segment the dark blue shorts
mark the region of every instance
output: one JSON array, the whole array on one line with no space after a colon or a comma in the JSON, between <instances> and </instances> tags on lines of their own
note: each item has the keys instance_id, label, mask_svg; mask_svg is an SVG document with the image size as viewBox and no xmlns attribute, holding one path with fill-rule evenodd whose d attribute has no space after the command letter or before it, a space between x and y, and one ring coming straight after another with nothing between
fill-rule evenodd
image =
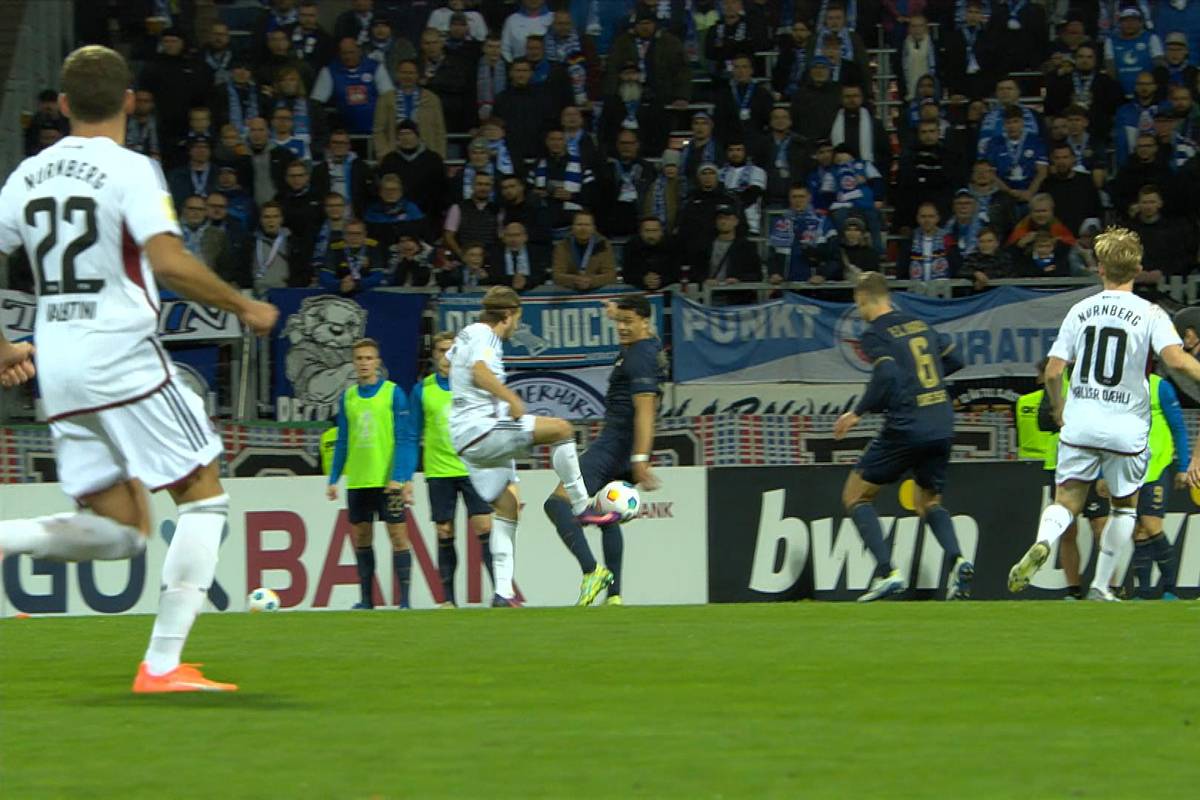
<instances>
[{"instance_id":1,"label":"dark blue shorts","mask_svg":"<svg viewBox=\"0 0 1200 800\"><path fill-rule=\"evenodd\" d=\"M952 441L948 439L930 442L910 443L897 439L876 437L868 446L860 458L857 467L865 481L878 485L886 485L898 481L910 472L918 485L940 495L944 490L946 473L950 457Z\"/></svg>"},{"instance_id":2,"label":"dark blue shorts","mask_svg":"<svg viewBox=\"0 0 1200 800\"><path fill-rule=\"evenodd\" d=\"M347 504L349 521L353 524L366 523L373 523L377 516L384 522L388 524L402 523L407 521L401 493L388 493L381 488L347 489Z\"/></svg>"},{"instance_id":3,"label":"dark blue shorts","mask_svg":"<svg viewBox=\"0 0 1200 800\"><path fill-rule=\"evenodd\" d=\"M1090 520L1107 518L1110 514L1110 502L1108 498L1100 495L1097 489L1098 481L1093 481L1089 488L1089 492L1081 515L1086 519Z\"/></svg>"},{"instance_id":4,"label":"dark blue shorts","mask_svg":"<svg viewBox=\"0 0 1200 800\"><path fill-rule=\"evenodd\" d=\"M1140 488L1137 509L1138 517L1147 516L1161 518L1165 516L1166 507L1169 491L1172 481L1172 474L1170 469L1166 469L1155 482L1145 484Z\"/></svg>"},{"instance_id":5,"label":"dark blue shorts","mask_svg":"<svg viewBox=\"0 0 1200 800\"><path fill-rule=\"evenodd\" d=\"M632 444L630 440L615 436L606 436L603 432L580 457L580 468L588 493L593 495L609 482L616 480L632 481L630 458L632 454Z\"/></svg>"},{"instance_id":6,"label":"dark blue shorts","mask_svg":"<svg viewBox=\"0 0 1200 800\"><path fill-rule=\"evenodd\" d=\"M427 478L426 481L431 509L431 520L436 523L452 522L455 517L458 496L461 494L469 516L485 515L493 513L491 506L479 496L467 476L457 477Z\"/></svg>"}]
</instances>

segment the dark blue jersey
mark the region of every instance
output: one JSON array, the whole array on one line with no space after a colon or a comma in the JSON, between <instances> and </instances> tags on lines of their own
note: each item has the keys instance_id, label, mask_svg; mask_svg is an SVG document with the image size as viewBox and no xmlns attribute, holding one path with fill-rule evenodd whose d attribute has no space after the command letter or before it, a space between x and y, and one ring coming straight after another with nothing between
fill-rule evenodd
<instances>
[{"instance_id":1,"label":"dark blue jersey","mask_svg":"<svg viewBox=\"0 0 1200 800\"><path fill-rule=\"evenodd\" d=\"M944 384L944 377L963 367L950 337L939 333L923 321L902 312L892 311L871 322L860 340L864 351L873 362L872 378L854 413L861 415L874 412L886 414L883 435L912 442L926 442L952 438L954 418L951 401Z\"/></svg>"},{"instance_id":2,"label":"dark blue jersey","mask_svg":"<svg viewBox=\"0 0 1200 800\"><path fill-rule=\"evenodd\" d=\"M605 429L631 436L634 416L633 395L649 393L660 394L660 383L665 379L666 361L658 338L652 337L634 343L623 350L613 366L606 396L606 420Z\"/></svg>"}]
</instances>

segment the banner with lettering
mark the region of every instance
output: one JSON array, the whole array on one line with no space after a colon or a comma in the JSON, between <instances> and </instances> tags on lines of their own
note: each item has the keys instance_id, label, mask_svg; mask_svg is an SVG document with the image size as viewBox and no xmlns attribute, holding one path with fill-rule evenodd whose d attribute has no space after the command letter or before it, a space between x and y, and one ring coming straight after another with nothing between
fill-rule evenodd
<instances>
[{"instance_id":1,"label":"banner with lettering","mask_svg":"<svg viewBox=\"0 0 1200 800\"><path fill-rule=\"evenodd\" d=\"M504 345L506 367L528 369L610 365L618 355L619 347L615 324L605 316L605 303L621 296L622 290L582 295L553 292L532 292L521 296L523 314L520 328ZM482 294L444 296L438 300L438 329L456 331L478 320ZM664 303L662 294L646 294L652 306L653 329L661 339Z\"/></svg>"},{"instance_id":2,"label":"banner with lettering","mask_svg":"<svg viewBox=\"0 0 1200 800\"><path fill-rule=\"evenodd\" d=\"M864 325L853 303L833 303L787 293L782 299L758 305L711 308L677 296L673 310L674 379L678 382L745 383L783 381L830 383L864 383L872 369L859 344ZM1099 286L1069 291L1048 291L1005 286L967 298L941 299L900 292L891 295L895 306L952 336L967 367L954 377L962 379L1033 375L1037 361L1047 354L1064 316L1073 304L1099 291Z\"/></svg>"},{"instance_id":3,"label":"banner with lettering","mask_svg":"<svg viewBox=\"0 0 1200 800\"><path fill-rule=\"evenodd\" d=\"M159 337L167 345L180 342L214 342L239 338L242 334L241 324L234 314L181 298L164 290L161 294L159 314ZM9 341L26 338L32 335L36 317L37 301L34 295L8 290L0 290L0 325ZM84 313L80 308L64 308L54 313Z\"/></svg>"},{"instance_id":4,"label":"banner with lettering","mask_svg":"<svg viewBox=\"0 0 1200 800\"><path fill-rule=\"evenodd\" d=\"M421 319L427 300L427 295L382 289L364 292L348 297L328 294L318 289L280 289L269 292L268 299L280 309L279 321L270 341L272 365L272 396L278 421L321 420L335 417L338 402L345 388L356 380L352 360L352 343L363 337L374 338L380 345L385 376L407 392L415 382L420 345Z\"/></svg>"}]
</instances>

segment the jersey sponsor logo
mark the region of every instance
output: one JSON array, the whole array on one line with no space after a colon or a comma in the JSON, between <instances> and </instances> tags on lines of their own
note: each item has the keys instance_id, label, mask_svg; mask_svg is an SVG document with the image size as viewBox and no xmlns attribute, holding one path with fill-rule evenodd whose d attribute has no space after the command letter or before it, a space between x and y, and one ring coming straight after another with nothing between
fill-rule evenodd
<instances>
[{"instance_id":1,"label":"jersey sponsor logo","mask_svg":"<svg viewBox=\"0 0 1200 800\"><path fill-rule=\"evenodd\" d=\"M293 387L294 396L277 398L277 419L282 420L305 419L329 419L335 412L341 393L356 379L352 359L352 343L365 335L367 311L351 300L330 295L304 298L297 313L288 316L282 333L290 342L285 368L286 374Z\"/></svg>"}]
</instances>

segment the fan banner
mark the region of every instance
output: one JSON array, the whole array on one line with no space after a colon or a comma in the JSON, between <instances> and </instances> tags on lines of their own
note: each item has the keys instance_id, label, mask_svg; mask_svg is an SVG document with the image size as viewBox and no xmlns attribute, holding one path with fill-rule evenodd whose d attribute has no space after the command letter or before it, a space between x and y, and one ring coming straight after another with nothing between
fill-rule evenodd
<instances>
[{"instance_id":1,"label":"fan banner","mask_svg":"<svg viewBox=\"0 0 1200 800\"><path fill-rule=\"evenodd\" d=\"M869 379L872 364L859 346L864 324L853 303L834 303L787 293L781 299L762 304L713 308L678 297L673 308L674 381L682 382L749 383L783 381L861 384ZM1067 291L1048 291L1004 286L966 298L941 299L900 292L891 295L896 308L928 322L939 331L952 336L966 367L954 377L963 380L1010 376L1033 376L1036 363L1047 354L1065 314L1075 303L1099 291L1099 286Z\"/></svg>"},{"instance_id":2,"label":"fan banner","mask_svg":"<svg viewBox=\"0 0 1200 800\"><path fill-rule=\"evenodd\" d=\"M521 295L522 315L520 327L505 344L505 365L512 368L529 369L612 365L620 350L615 323L606 317L605 304L620 297L623 290L589 294L568 294L560 292L533 292ZM445 295L438 300L438 329L456 331L478 320L483 294ZM651 305L653 329L661 340L663 331L664 300L662 294L646 294Z\"/></svg>"},{"instance_id":3,"label":"fan banner","mask_svg":"<svg viewBox=\"0 0 1200 800\"><path fill-rule=\"evenodd\" d=\"M427 295L384 290L371 290L348 297L328 294L316 289L277 289L269 292L268 299L279 308L279 319L270 344L272 364L272 397L278 421L321 420L334 418L343 390L356 380L352 360L352 345L359 338L370 337L380 344L384 375L407 393L416 380L418 349L412 344L420 339L422 315L427 301Z\"/></svg>"}]
</instances>

